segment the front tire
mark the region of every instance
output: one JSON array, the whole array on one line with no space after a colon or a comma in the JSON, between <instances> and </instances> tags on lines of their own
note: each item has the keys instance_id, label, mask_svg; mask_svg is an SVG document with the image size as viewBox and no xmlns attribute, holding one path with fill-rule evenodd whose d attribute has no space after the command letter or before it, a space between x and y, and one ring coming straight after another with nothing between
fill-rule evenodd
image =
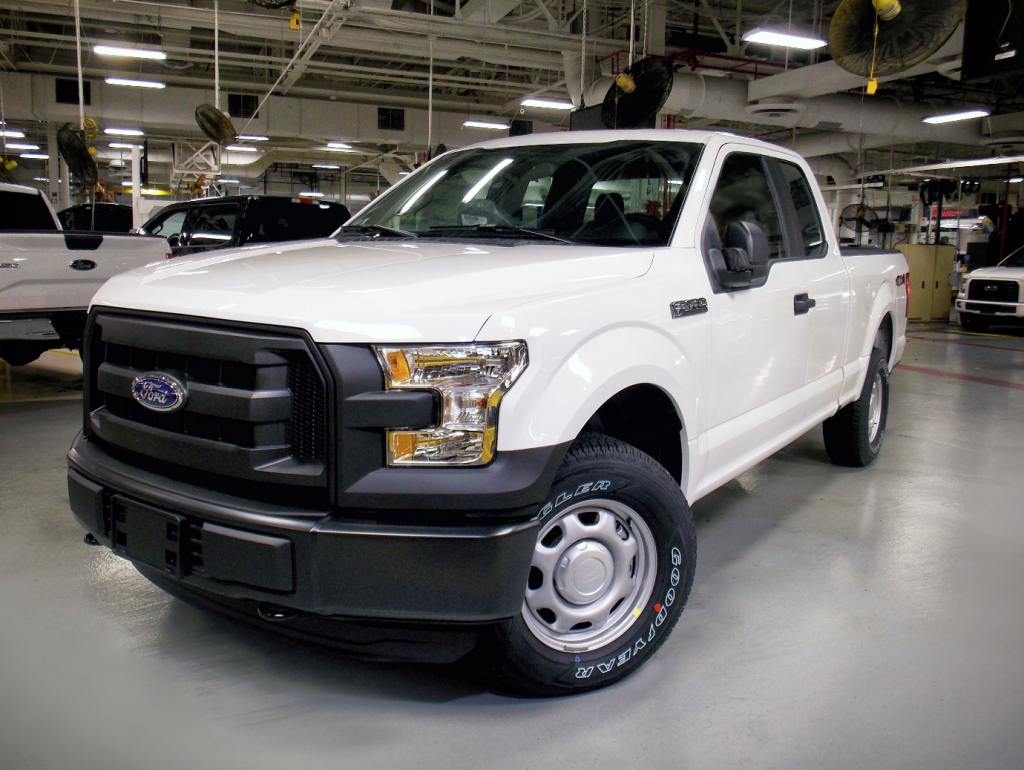
<instances>
[{"instance_id":1,"label":"front tire","mask_svg":"<svg viewBox=\"0 0 1024 770\"><path fill-rule=\"evenodd\" d=\"M876 346L872 352L864 385L858 399L844 407L822 424L827 455L837 465L852 467L865 467L873 462L879 454L884 437L889 401L889 372L884 350Z\"/></svg>"},{"instance_id":2,"label":"front tire","mask_svg":"<svg viewBox=\"0 0 1024 770\"><path fill-rule=\"evenodd\" d=\"M632 446L601 434L585 433L573 444L562 464L546 504L541 508L537 542L521 614L483 631L477 653L490 677L506 690L529 696L563 695L600 688L628 676L652 656L678 621L693 582L696 548L693 520L680 488L662 466Z\"/></svg>"},{"instance_id":3,"label":"front tire","mask_svg":"<svg viewBox=\"0 0 1024 770\"><path fill-rule=\"evenodd\" d=\"M990 319L981 316L977 314L965 313L959 313L959 321L962 328L967 331L974 332L985 332L989 327L990 323Z\"/></svg>"}]
</instances>

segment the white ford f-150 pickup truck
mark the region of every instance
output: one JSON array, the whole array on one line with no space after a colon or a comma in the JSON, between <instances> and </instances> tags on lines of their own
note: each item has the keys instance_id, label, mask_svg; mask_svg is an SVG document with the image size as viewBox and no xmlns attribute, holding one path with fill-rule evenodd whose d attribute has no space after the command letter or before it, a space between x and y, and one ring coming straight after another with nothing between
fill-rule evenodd
<instances>
[{"instance_id":1,"label":"white ford f-150 pickup truck","mask_svg":"<svg viewBox=\"0 0 1024 770\"><path fill-rule=\"evenodd\" d=\"M439 156L381 196L328 240L187 258L118 276L96 294L85 339L85 426L69 452L69 501L90 542L108 546L169 592L203 606L373 658L449 661L470 655L503 686L534 695L598 688L631 673L654 653L678 620L693 580L696 552L690 505L823 421L827 453L839 465L866 466L879 452L886 425L889 373L905 349L907 264L899 252L840 251L806 162L780 147L717 132L639 130L569 133L493 141Z\"/></svg>"},{"instance_id":2,"label":"white ford f-150 pickup truck","mask_svg":"<svg viewBox=\"0 0 1024 770\"><path fill-rule=\"evenodd\" d=\"M985 331L991 323L1024 323L1024 250L1018 250L996 266L973 271L964 277L956 301L956 306L961 326L968 331Z\"/></svg>"},{"instance_id":3,"label":"white ford f-150 pickup truck","mask_svg":"<svg viewBox=\"0 0 1024 770\"><path fill-rule=\"evenodd\" d=\"M13 366L31 362L48 349L64 346L77 349L81 343L88 307L94 293L111 276L171 256L166 243L162 238L63 230L50 204L40 191L27 186L0 184L0 358Z\"/></svg>"}]
</instances>

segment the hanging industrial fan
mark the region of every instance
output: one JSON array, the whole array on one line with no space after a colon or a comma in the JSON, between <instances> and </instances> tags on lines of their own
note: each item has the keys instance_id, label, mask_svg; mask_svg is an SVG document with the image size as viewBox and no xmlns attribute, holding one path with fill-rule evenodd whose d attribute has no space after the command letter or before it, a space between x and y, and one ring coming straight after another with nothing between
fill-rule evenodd
<instances>
[{"instance_id":1,"label":"hanging industrial fan","mask_svg":"<svg viewBox=\"0 0 1024 770\"><path fill-rule=\"evenodd\" d=\"M224 145L233 143L236 138L236 132L230 117L213 105L209 104L200 104L195 111L195 118L198 125L205 135L213 141L219 144Z\"/></svg>"},{"instance_id":2,"label":"hanging industrial fan","mask_svg":"<svg viewBox=\"0 0 1024 770\"><path fill-rule=\"evenodd\" d=\"M673 84L674 75L671 63L664 58L652 56L635 62L618 76L606 95L601 107L601 120L607 128L613 129L638 127L653 119L667 99Z\"/></svg>"},{"instance_id":3,"label":"hanging industrial fan","mask_svg":"<svg viewBox=\"0 0 1024 770\"><path fill-rule=\"evenodd\" d=\"M852 73L871 78L896 74L907 70L931 56L943 46L964 18L966 0L843 0L832 16L828 33L829 53L839 66Z\"/></svg>"},{"instance_id":4,"label":"hanging industrial fan","mask_svg":"<svg viewBox=\"0 0 1024 770\"><path fill-rule=\"evenodd\" d=\"M64 160L73 176L88 189L92 189L97 181L97 169L93 157L80 132L72 129L69 124L65 124L57 131L57 142L60 155Z\"/></svg>"},{"instance_id":5,"label":"hanging industrial fan","mask_svg":"<svg viewBox=\"0 0 1024 770\"><path fill-rule=\"evenodd\" d=\"M880 218L875 210L862 202L855 204L851 204L844 208L841 214L841 224L859 234L863 232L873 232L879 228Z\"/></svg>"}]
</instances>

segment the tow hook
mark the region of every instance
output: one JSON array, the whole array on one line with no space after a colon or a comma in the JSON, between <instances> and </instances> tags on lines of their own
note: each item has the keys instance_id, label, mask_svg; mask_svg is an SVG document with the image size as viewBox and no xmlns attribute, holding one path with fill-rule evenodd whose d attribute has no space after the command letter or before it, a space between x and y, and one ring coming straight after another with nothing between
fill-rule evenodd
<instances>
[{"instance_id":1,"label":"tow hook","mask_svg":"<svg viewBox=\"0 0 1024 770\"><path fill-rule=\"evenodd\" d=\"M265 602L263 602L258 605L257 611L260 617L269 622L285 622L295 618L300 614L297 610Z\"/></svg>"},{"instance_id":2,"label":"tow hook","mask_svg":"<svg viewBox=\"0 0 1024 770\"><path fill-rule=\"evenodd\" d=\"M83 541L86 545L93 546L100 546L101 544L97 539L92 533L88 533L84 536Z\"/></svg>"}]
</instances>

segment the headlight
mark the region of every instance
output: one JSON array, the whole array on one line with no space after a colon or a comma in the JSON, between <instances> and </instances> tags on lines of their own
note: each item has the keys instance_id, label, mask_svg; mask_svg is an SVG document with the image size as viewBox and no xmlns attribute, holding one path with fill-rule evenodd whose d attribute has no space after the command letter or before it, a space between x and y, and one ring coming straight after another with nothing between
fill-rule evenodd
<instances>
[{"instance_id":1,"label":"headlight","mask_svg":"<svg viewBox=\"0 0 1024 770\"><path fill-rule=\"evenodd\" d=\"M528 366L527 343L518 341L488 344L470 344L459 346L411 346L401 347L373 346L384 371L387 389L434 389L440 394L442 406L439 424L432 429L415 431L389 430L387 434L388 465L482 465L488 463L495 455L498 405L502 397Z\"/></svg>"},{"instance_id":2,"label":"headlight","mask_svg":"<svg viewBox=\"0 0 1024 770\"><path fill-rule=\"evenodd\" d=\"M967 295L968 281L964 280L959 289L958 296L962 297Z\"/></svg>"}]
</instances>

